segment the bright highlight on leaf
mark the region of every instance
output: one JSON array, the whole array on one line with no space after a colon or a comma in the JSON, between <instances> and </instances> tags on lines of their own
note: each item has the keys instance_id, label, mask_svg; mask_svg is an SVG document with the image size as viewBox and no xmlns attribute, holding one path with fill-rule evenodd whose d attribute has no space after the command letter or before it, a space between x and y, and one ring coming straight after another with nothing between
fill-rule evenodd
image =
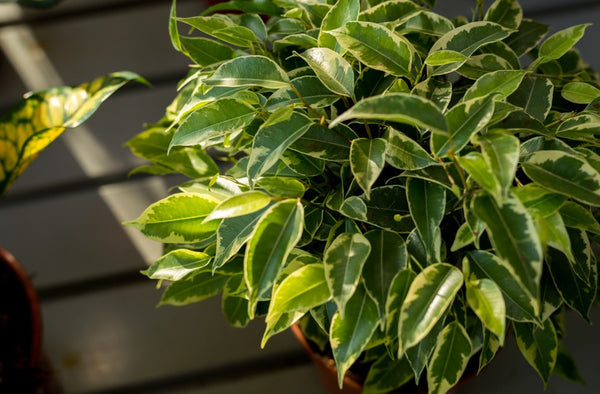
<instances>
[{"instance_id":1,"label":"bright highlight on leaf","mask_svg":"<svg viewBox=\"0 0 600 394\"><path fill-rule=\"evenodd\" d=\"M136 74L129 72L117 72L74 87L58 87L28 94L23 100L0 118L0 196L2 196L16 179L38 155L43 150L67 128L74 128L86 121L109 96L129 81L147 82Z\"/></svg>"}]
</instances>

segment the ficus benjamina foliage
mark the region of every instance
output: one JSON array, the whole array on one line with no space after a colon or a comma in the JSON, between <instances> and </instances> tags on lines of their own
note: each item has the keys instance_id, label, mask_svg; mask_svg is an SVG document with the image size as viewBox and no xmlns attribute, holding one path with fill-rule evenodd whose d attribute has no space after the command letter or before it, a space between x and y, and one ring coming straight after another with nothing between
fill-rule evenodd
<instances>
[{"instance_id":1,"label":"ficus benjamina foliage","mask_svg":"<svg viewBox=\"0 0 600 394\"><path fill-rule=\"evenodd\" d=\"M134 153L151 162L138 170L157 174L178 173L190 178L173 194L151 205L129 224L166 245L164 255L144 272L150 278L168 282L160 304L184 305L221 294L223 313L232 325L242 327L256 317L266 322L263 342L297 322L311 340L334 357L341 385L346 371L359 365L365 371L365 393L388 392L412 380L426 386L430 393L445 393L460 380L470 360L481 370L505 341L509 326L523 355L546 383L554 371L576 380L580 377L566 366L572 362L562 346L564 310L573 310L588 322L598 285L598 263L591 249L600 232L596 217L600 199L600 81L574 48L588 25L574 26L549 35L547 26L524 16L518 0L477 1L472 16L450 19L434 12L435 0L233 1L217 4L198 16L179 16L173 2L169 30L174 48L190 59L191 68L163 118L127 143Z\"/></svg>"}]
</instances>

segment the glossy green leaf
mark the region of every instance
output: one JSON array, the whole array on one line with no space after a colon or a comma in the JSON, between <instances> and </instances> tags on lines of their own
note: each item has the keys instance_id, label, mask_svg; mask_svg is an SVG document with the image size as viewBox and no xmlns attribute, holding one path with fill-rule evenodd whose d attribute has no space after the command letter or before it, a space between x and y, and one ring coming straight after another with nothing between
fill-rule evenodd
<instances>
[{"instance_id":1,"label":"glossy green leaf","mask_svg":"<svg viewBox=\"0 0 600 394\"><path fill-rule=\"evenodd\" d=\"M408 360L412 370L413 370L415 381L420 381L422 373L424 372L427 365L436 346L438 337L444 327L445 319L448 312L446 312L427 335L416 345L404 351L404 357Z\"/></svg>"},{"instance_id":2,"label":"glossy green leaf","mask_svg":"<svg viewBox=\"0 0 600 394\"><path fill-rule=\"evenodd\" d=\"M263 209L247 215L224 219L219 226L217 230L216 247L215 257L213 263L213 270L218 269L233 257L250 238L259 220L267 209Z\"/></svg>"},{"instance_id":3,"label":"glossy green leaf","mask_svg":"<svg viewBox=\"0 0 600 394\"><path fill-rule=\"evenodd\" d=\"M584 82L570 82L563 86L561 93L562 97L574 103L579 104L589 104L596 98L600 97L600 89L588 83Z\"/></svg>"},{"instance_id":4,"label":"glossy green leaf","mask_svg":"<svg viewBox=\"0 0 600 394\"><path fill-rule=\"evenodd\" d=\"M387 128L384 138L387 142L386 161L392 166L402 170L406 169L413 170L419 169L433 165L438 165L439 163L433 159L429 153L416 142L404 134L391 128Z\"/></svg>"},{"instance_id":5,"label":"glossy green leaf","mask_svg":"<svg viewBox=\"0 0 600 394\"><path fill-rule=\"evenodd\" d=\"M134 80L139 82L146 83L139 75L129 72L117 72L82 84L76 87L57 87L27 94L21 101L0 117L0 196L2 196L17 178L39 154L67 128L73 128L78 126L88 119L108 97L128 82Z\"/></svg>"},{"instance_id":6,"label":"glossy green leaf","mask_svg":"<svg viewBox=\"0 0 600 394\"><path fill-rule=\"evenodd\" d=\"M407 264L407 251L404 239L394 232L379 230L371 230L364 235L371 246L371 250L363 268L363 277L366 290L376 302L377 304L382 325L384 325L386 320L386 304L389 290L392 282L397 273L406 268Z\"/></svg>"},{"instance_id":7,"label":"glossy green leaf","mask_svg":"<svg viewBox=\"0 0 600 394\"><path fill-rule=\"evenodd\" d=\"M483 335L483 340L482 349L479 358L479 368L478 373L481 373L486 366L492 361L501 346L498 338L488 330L484 330Z\"/></svg>"},{"instance_id":8,"label":"glossy green leaf","mask_svg":"<svg viewBox=\"0 0 600 394\"><path fill-rule=\"evenodd\" d=\"M514 326L518 347L526 360L538 373L546 385L555 366L558 352L558 340L556 331L551 319L547 319L541 327L532 324L524 323L515 323Z\"/></svg>"},{"instance_id":9,"label":"glossy green leaf","mask_svg":"<svg viewBox=\"0 0 600 394\"><path fill-rule=\"evenodd\" d=\"M432 66L440 66L452 63L459 62L467 62L468 57L459 52L454 51L450 50L440 50L430 54L425 60L425 64Z\"/></svg>"},{"instance_id":10,"label":"glossy green leaf","mask_svg":"<svg viewBox=\"0 0 600 394\"><path fill-rule=\"evenodd\" d=\"M397 23L397 21L403 20L419 12L421 8L418 5L411 1L405 0L388 0L390 1L375 2L378 4L370 4L373 6L359 13L358 20L377 23Z\"/></svg>"},{"instance_id":11,"label":"glossy green leaf","mask_svg":"<svg viewBox=\"0 0 600 394\"><path fill-rule=\"evenodd\" d=\"M571 202L567 202L560 207L560 213L566 226L581 229L596 234L600 234L600 225L589 210L577 203Z\"/></svg>"},{"instance_id":12,"label":"glossy green leaf","mask_svg":"<svg viewBox=\"0 0 600 394\"><path fill-rule=\"evenodd\" d=\"M344 96L352 97L354 89L354 74L351 65L339 54L328 48L311 48L303 53L298 55L308 64L318 78L328 89L334 93Z\"/></svg>"},{"instance_id":13,"label":"glossy green leaf","mask_svg":"<svg viewBox=\"0 0 600 394\"><path fill-rule=\"evenodd\" d=\"M410 217L404 188L399 186L383 186L372 189L369 200L364 197L359 197L353 196L344 201L343 205L340 210L345 215L354 219L365 221L378 227L396 232L405 233L412 231L414 225Z\"/></svg>"},{"instance_id":14,"label":"glossy green leaf","mask_svg":"<svg viewBox=\"0 0 600 394\"><path fill-rule=\"evenodd\" d=\"M204 253L185 249L177 249L166 254L153 263L148 269L140 272L151 279L158 279L176 281L195 271L199 270L207 266L211 258L210 256Z\"/></svg>"},{"instance_id":15,"label":"glossy green leaf","mask_svg":"<svg viewBox=\"0 0 600 394\"><path fill-rule=\"evenodd\" d=\"M461 225L457 231L452 245L451 246L451 251L453 252L458 250L464 247L469 245L475 241L475 236L472 230L467 222L461 224Z\"/></svg>"},{"instance_id":16,"label":"glossy green leaf","mask_svg":"<svg viewBox=\"0 0 600 394\"><path fill-rule=\"evenodd\" d=\"M212 274L211 272L202 272L191 276L191 277L171 283L163 293L159 306L164 305L172 305L179 306L201 301L216 295L222 291L229 278L227 275Z\"/></svg>"},{"instance_id":17,"label":"glossy green leaf","mask_svg":"<svg viewBox=\"0 0 600 394\"><path fill-rule=\"evenodd\" d=\"M418 231L426 247L427 259L429 263L437 263L441 261L441 232L439 227L444 216L446 194L444 188L434 183L415 178L408 178L406 186L406 191L409 210Z\"/></svg>"},{"instance_id":18,"label":"glossy green leaf","mask_svg":"<svg viewBox=\"0 0 600 394\"><path fill-rule=\"evenodd\" d=\"M248 104L242 101L235 99L226 98L211 103L204 106L191 113L181 124L174 133L170 146L192 146L200 144L214 138L242 129L250 124L256 115L256 110Z\"/></svg>"},{"instance_id":19,"label":"glossy green leaf","mask_svg":"<svg viewBox=\"0 0 600 394\"><path fill-rule=\"evenodd\" d=\"M294 89L290 87L281 88L273 93L267 101L266 105L267 109L270 109L301 104L309 105L315 108L319 108L328 106L336 102L340 97L327 88L316 76L303 76L292 80L290 82Z\"/></svg>"},{"instance_id":20,"label":"glossy green leaf","mask_svg":"<svg viewBox=\"0 0 600 394\"><path fill-rule=\"evenodd\" d=\"M395 31L399 34L404 35L410 33L420 33L432 36L438 37L443 35L454 29L452 22L448 19L434 12L422 10L413 15L404 19L395 26Z\"/></svg>"},{"instance_id":21,"label":"glossy green leaf","mask_svg":"<svg viewBox=\"0 0 600 394\"><path fill-rule=\"evenodd\" d=\"M318 263L303 266L286 277L277 287L272 296L268 314L266 319L271 320L275 315L298 311L305 311L322 304L326 302L332 297L325 277L325 273L323 264Z\"/></svg>"},{"instance_id":22,"label":"glossy green leaf","mask_svg":"<svg viewBox=\"0 0 600 394\"><path fill-rule=\"evenodd\" d=\"M191 178L202 178L215 175L219 172L218 167L211 156L201 150L190 147L175 147L168 151L172 139L173 133L165 131L163 127L151 128L137 135L126 144L134 154L150 161L155 165L151 169L159 169L163 173L180 173Z\"/></svg>"},{"instance_id":23,"label":"glossy green leaf","mask_svg":"<svg viewBox=\"0 0 600 394\"><path fill-rule=\"evenodd\" d=\"M463 167L471 177L476 182L486 191L492 195L497 201L501 201L502 195L502 188L499 182L489 164L481 153L474 151L462 156L456 158L461 167Z\"/></svg>"},{"instance_id":24,"label":"glossy green leaf","mask_svg":"<svg viewBox=\"0 0 600 394\"><path fill-rule=\"evenodd\" d=\"M211 213L206 217L205 222L215 219L229 218L248 214L260 210L268 205L271 201L271 197L264 193L259 191L247 191L233 196L219 203Z\"/></svg>"},{"instance_id":25,"label":"glossy green leaf","mask_svg":"<svg viewBox=\"0 0 600 394\"><path fill-rule=\"evenodd\" d=\"M495 22L509 29L517 29L521 23L523 15L523 11L518 1L516 0L496 0L487 11L483 20Z\"/></svg>"},{"instance_id":26,"label":"glossy green leaf","mask_svg":"<svg viewBox=\"0 0 600 394\"><path fill-rule=\"evenodd\" d=\"M187 243L198 242L208 238L214 234L219 224L217 220L207 222L203 221L219 203L219 199L205 194L177 193L150 205L138 218L133 221L125 223L136 228L149 238L165 243Z\"/></svg>"},{"instance_id":27,"label":"glossy green leaf","mask_svg":"<svg viewBox=\"0 0 600 394\"><path fill-rule=\"evenodd\" d=\"M250 320L250 317L248 313L248 300L246 297L246 290L242 274L230 277L224 288L221 303L221 308L229 324L234 327L241 328L247 326Z\"/></svg>"},{"instance_id":28,"label":"glossy green leaf","mask_svg":"<svg viewBox=\"0 0 600 394\"><path fill-rule=\"evenodd\" d=\"M571 245L567 229L559 213L557 212L545 217L539 217L535 218L537 228L544 245L550 246L561 251L568 257L571 262L574 262L574 257L571 249Z\"/></svg>"},{"instance_id":29,"label":"glossy green leaf","mask_svg":"<svg viewBox=\"0 0 600 394\"><path fill-rule=\"evenodd\" d=\"M472 201L472 208L474 212L486 225L488 234L497 253L509 263L519 280L534 297L539 297L543 258L540 240L532 219L523 205L514 195L506 196L502 204L498 205L491 197L480 193Z\"/></svg>"},{"instance_id":30,"label":"glossy green leaf","mask_svg":"<svg viewBox=\"0 0 600 394\"><path fill-rule=\"evenodd\" d=\"M462 54L467 57L471 56L476 50L483 46L503 39L510 35L511 31L496 23L484 21L479 21L465 24L450 31L438 39L431 48L429 54L441 50L451 50ZM449 73L459 68L465 61L460 61L436 67L432 75L441 75Z\"/></svg>"},{"instance_id":31,"label":"glossy green leaf","mask_svg":"<svg viewBox=\"0 0 600 394\"><path fill-rule=\"evenodd\" d=\"M330 291L337 306L341 317L345 317L345 307L347 302L351 298L358 286L362 270L371 250L368 239L359 233L342 233L333 241L325 251L323 261L325 268L325 274ZM375 311L377 315L377 308L375 305Z\"/></svg>"},{"instance_id":32,"label":"glossy green leaf","mask_svg":"<svg viewBox=\"0 0 600 394\"><path fill-rule=\"evenodd\" d=\"M187 24L192 27L202 32L212 36L225 42L236 46L247 47L258 41L253 31L245 27L237 25L232 19L225 15L221 14L216 14L209 16L201 16L182 18L178 18L177 20Z\"/></svg>"},{"instance_id":33,"label":"glossy green leaf","mask_svg":"<svg viewBox=\"0 0 600 394\"><path fill-rule=\"evenodd\" d=\"M320 175L324 171L325 161L290 149L284 151L281 159L282 163L286 166L290 173L286 175L280 170L274 175L290 176L302 178L303 177L311 177Z\"/></svg>"},{"instance_id":34,"label":"glossy green leaf","mask_svg":"<svg viewBox=\"0 0 600 394\"><path fill-rule=\"evenodd\" d=\"M531 183L521 187L515 187L512 191L526 207L533 217L544 217L549 216L557 212L566 201L567 197L559 194L553 193L533 183Z\"/></svg>"},{"instance_id":35,"label":"glossy green leaf","mask_svg":"<svg viewBox=\"0 0 600 394\"><path fill-rule=\"evenodd\" d=\"M342 387L343 378L346 372L363 351L377 327L379 318L376 304L362 287L358 286L352 297L347 302L344 315L339 310L334 316L331 323L330 342L337 368L338 374L338 385Z\"/></svg>"},{"instance_id":36,"label":"glossy green leaf","mask_svg":"<svg viewBox=\"0 0 600 394\"><path fill-rule=\"evenodd\" d=\"M331 161L344 161L349 160L351 140L357 138L356 134L349 129L342 126L332 130L324 126L317 124L313 124L303 135L290 146L290 149L321 159Z\"/></svg>"},{"instance_id":37,"label":"glossy green leaf","mask_svg":"<svg viewBox=\"0 0 600 394\"><path fill-rule=\"evenodd\" d=\"M525 287L517 274L511 265L505 260L485 251L473 251L468 256L468 261L471 273L476 273L479 279L490 278L500 289L505 297L507 318L508 317L516 321L522 321L537 322L541 311L540 301L531 294Z\"/></svg>"},{"instance_id":38,"label":"glossy green leaf","mask_svg":"<svg viewBox=\"0 0 600 394\"><path fill-rule=\"evenodd\" d=\"M453 301L456 294L463 285L463 275L456 267L443 263L437 263L427 267L413 280L401 309L398 327L398 336L400 340L400 353L409 348L419 343L433 328Z\"/></svg>"},{"instance_id":39,"label":"glossy green leaf","mask_svg":"<svg viewBox=\"0 0 600 394\"><path fill-rule=\"evenodd\" d=\"M262 177L256 182L256 187L264 190L270 194L277 197L292 198L302 197L305 191L304 185L299 181L295 179L286 177Z\"/></svg>"},{"instance_id":40,"label":"glossy green leaf","mask_svg":"<svg viewBox=\"0 0 600 394\"><path fill-rule=\"evenodd\" d=\"M509 96L507 100L512 104L519 106L527 113L542 123L545 120L551 108L553 98L554 86L549 79L540 77L532 77L526 76L522 81L517 90Z\"/></svg>"},{"instance_id":41,"label":"glossy green leaf","mask_svg":"<svg viewBox=\"0 0 600 394\"><path fill-rule=\"evenodd\" d=\"M534 63L538 65L554 60L558 59L561 57L579 41L583 36L585 31L589 24L581 24L564 29L553 34L540 45L538 57Z\"/></svg>"},{"instance_id":42,"label":"glossy green leaf","mask_svg":"<svg viewBox=\"0 0 600 394\"><path fill-rule=\"evenodd\" d=\"M232 59L235 53L233 48L229 46L220 43L214 40L201 37L186 37L180 36L181 46L188 56L197 64L201 66L207 66Z\"/></svg>"},{"instance_id":43,"label":"glossy green leaf","mask_svg":"<svg viewBox=\"0 0 600 394\"><path fill-rule=\"evenodd\" d=\"M176 0L173 0L171 5L169 17L169 34L172 45L176 51L181 52L182 50L180 41L180 37L178 29L176 11Z\"/></svg>"},{"instance_id":44,"label":"glossy green leaf","mask_svg":"<svg viewBox=\"0 0 600 394\"><path fill-rule=\"evenodd\" d=\"M268 118L260 125L259 130L263 128L268 127L283 121L287 120L291 117L294 112L293 108L290 106L285 106L283 107L279 107L274 110L270 113Z\"/></svg>"},{"instance_id":45,"label":"glossy green leaf","mask_svg":"<svg viewBox=\"0 0 600 394\"><path fill-rule=\"evenodd\" d=\"M460 379L467 366L471 353L471 342L465 329L459 322L455 321L446 326L439 335L437 345L428 364L427 380L429 393L434 394L441 394L445 393L457 383Z\"/></svg>"},{"instance_id":46,"label":"glossy green leaf","mask_svg":"<svg viewBox=\"0 0 600 394\"><path fill-rule=\"evenodd\" d=\"M385 323L386 343L388 349L393 349L392 353L396 351L398 339L398 325L401 307L408 292L410 286L417 274L409 268L407 268L398 272L393 278L391 283L390 283L385 305L385 313L386 319Z\"/></svg>"},{"instance_id":47,"label":"glossy green leaf","mask_svg":"<svg viewBox=\"0 0 600 394\"><path fill-rule=\"evenodd\" d=\"M529 52L533 49L536 48L546 34L548 33L549 27L542 23L531 19L523 18L519 26L518 31L510 35L505 41L519 57Z\"/></svg>"},{"instance_id":48,"label":"glossy green leaf","mask_svg":"<svg viewBox=\"0 0 600 394\"><path fill-rule=\"evenodd\" d=\"M429 100L436 104L441 111L445 112L452 98L452 85L449 81L445 81L434 78L429 78L417 84L413 89L412 93Z\"/></svg>"},{"instance_id":49,"label":"glossy green leaf","mask_svg":"<svg viewBox=\"0 0 600 394\"><path fill-rule=\"evenodd\" d=\"M458 104L447 112L446 117L448 125L448 134L433 134L431 138L431 147L434 154L439 157L443 157L451 153L458 153L468 142L473 135L485 127L493 115L494 109L494 101L493 97L488 96L484 97L480 97Z\"/></svg>"},{"instance_id":50,"label":"glossy green leaf","mask_svg":"<svg viewBox=\"0 0 600 394\"><path fill-rule=\"evenodd\" d=\"M483 53L479 55L472 55L456 72L464 77L475 80L490 72L501 70L509 70L514 68L509 61L498 55L490 53Z\"/></svg>"},{"instance_id":51,"label":"glossy green leaf","mask_svg":"<svg viewBox=\"0 0 600 394\"><path fill-rule=\"evenodd\" d=\"M277 89L289 86L289 78L285 72L279 65L269 58L262 56L241 56L222 64L208 79L204 80L205 84L211 86L224 86L228 87L253 86L263 87L269 89Z\"/></svg>"},{"instance_id":52,"label":"glossy green leaf","mask_svg":"<svg viewBox=\"0 0 600 394\"><path fill-rule=\"evenodd\" d=\"M501 193L505 194L512 185L516 172L519 159L519 150L520 146L518 138L510 134L498 132L489 132L482 135L477 135L473 142L481 147L482 155L492 171L500 186Z\"/></svg>"},{"instance_id":53,"label":"glossy green leaf","mask_svg":"<svg viewBox=\"0 0 600 394\"><path fill-rule=\"evenodd\" d=\"M476 81L467 91L463 97L463 101L471 100L476 98L493 96L495 100L499 101L505 98L514 92L519 86L527 71L519 70L500 70L485 74Z\"/></svg>"},{"instance_id":54,"label":"glossy green leaf","mask_svg":"<svg viewBox=\"0 0 600 394\"><path fill-rule=\"evenodd\" d=\"M555 286L564 302L580 314L582 318L591 323L590 315L590 311L597 294L598 286L598 276L596 264L591 265L587 282L578 277L571 262L567 258L564 254L554 249L549 249L547 254L546 261Z\"/></svg>"},{"instance_id":55,"label":"glossy green leaf","mask_svg":"<svg viewBox=\"0 0 600 394\"><path fill-rule=\"evenodd\" d=\"M466 290L467 302L470 307L480 319L486 329L492 332L503 342L505 335L506 323L506 309L503 296L501 290L495 282L489 279L479 279L477 280L470 280L466 282Z\"/></svg>"},{"instance_id":56,"label":"glossy green leaf","mask_svg":"<svg viewBox=\"0 0 600 394\"><path fill-rule=\"evenodd\" d=\"M271 319L266 321L266 326L261 343L261 348L265 347L268 340L273 336L287 329L302 318L306 313L303 311L297 311L293 312L275 315Z\"/></svg>"},{"instance_id":57,"label":"glossy green leaf","mask_svg":"<svg viewBox=\"0 0 600 394\"><path fill-rule=\"evenodd\" d=\"M253 316L258 301L266 292L270 290L278 274L291 250L300 239L302 230L303 216L303 207L297 200L284 200L270 207L259 220L252 236L247 245L244 263L244 275L250 298L250 315Z\"/></svg>"},{"instance_id":58,"label":"glossy green leaf","mask_svg":"<svg viewBox=\"0 0 600 394\"><path fill-rule=\"evenodd\" d=\"M600 174L582 158L560 151L539 151L532 154L523 164L523 168L528 177L540 185L549 190L562 194L593 206L600 206Z\"/></svg>"},{"instance_id":59,"label":"glossy green leaf","mask_svg":"<svg viewBox=\"0 0 600 394\"><path fill-rule=\"evenodd\" d=\"M250 182L254 182L271 167L276 164L284 152L292 143L303 135L311 125L311 120L307 117L298 113L294 113L289 119L260 129L255 136L249 158L247 171Z\"/></svg>"},{"instance_id":60,"label":"glossy green leaf","mask_svg":"<svg viewBox=\"0 0 600 394\"><path fill-rule=\"evenodd\" d=\"M341 28L330 32L337 40L340 45L351 53L357 59L369 67L400 77L410 77L414 50L406 40L385 27L376 23L366 22L348 22Z\"/></svg>"},{"instance_id":61,"label":"glossy green leaf","mask_svg":"<svg viewBox=\"0 0 600 394\"><path fill-rule=\"evenodd\" d=\"M430 130L436 133L447 133L447 127L446 121L442 113L434 103L426 99L413 95L401 93L394 93L380 96L372 97L362 100L348 110L337 117L330 124L330 128L344 121L356 118L382 120L404 123Z\"/></svg>"},{"instance_id":62,"label":"glossy green leaf","mask_svg":"<svg viewBox=\"0 0 600 394\"><path fill-rule=\"evenodd\" d=\"M412 379L413 375L410 365L406 358L391 359L389 355L385 354L381 358L371 365L365 379L363 394L367 394L384 393L392 391L402 386L407 383Z\"/></svg>"},{"instance_id":63,"label":"glossy green leaf","mask_svg":"<svg viewBox=\"0 0 600 394\"><path fill-rule=\"evenodd\" d=\"M369 139L365 138L353 139L350 149L350 163L352 172L358 184L364 191L368 199L370 195L370 190L380 174L385 164L386 141L381 138Z\"/></svg>"},{"instance_id":64,"label":"glossy green leaf","mask_svg":"<svg viewBox=\"0 0 600 394\"><path fill-rule=\"evenodd\" d=\"M360 0L337 0L324 17L321 24L318 39L318 46L328 48L337 52L341 52L341 48L335 36L331 35L332 30L342 27L348 22L357 20L360 9Z\"/></svg>"}]
</instances>

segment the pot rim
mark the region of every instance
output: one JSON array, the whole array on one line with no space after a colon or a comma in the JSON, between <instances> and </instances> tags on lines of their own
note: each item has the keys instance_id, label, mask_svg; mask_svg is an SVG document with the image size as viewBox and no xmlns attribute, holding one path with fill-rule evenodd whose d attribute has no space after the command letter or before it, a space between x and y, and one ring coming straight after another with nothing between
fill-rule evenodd
<instances>
[{"instance_id":1,"label":"pot rim","mask_svg":"<svg viewBox=\"0 0 600 394\"><path fill-rule=\"evenodd\" d=\"M0 263L4 263L11 269L19 281L27 299L30 309L30 318L32 326L31 347L29 358L30 367L34 367L38 365L41 357L42 337L42 320L41 309L38 296L35 288L29 278L29 276L12 253L0 246Z\"/></svg>"}]
</instances>

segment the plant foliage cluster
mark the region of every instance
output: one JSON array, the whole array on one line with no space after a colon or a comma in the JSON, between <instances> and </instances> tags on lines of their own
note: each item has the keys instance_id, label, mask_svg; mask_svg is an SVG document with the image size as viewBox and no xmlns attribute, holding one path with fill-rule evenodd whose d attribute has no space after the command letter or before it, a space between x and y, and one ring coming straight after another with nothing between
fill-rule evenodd
<instances>
[{"instance_id":1,"label":"plant foliage cluster","mask_svg":"<svg viewBox=\"0 0 600 394\"><path fill-rule=\"evenodd\" d=\"M323 349L330 349L337 365L340 383L353 364L368 366L364 392L387 392L409 381L426 381L430 393L444 393L457 383L471 359L481 368L490 363L512 326L521 353L546 383L553 372L578 380L571 359L561 345L564 311L571 308L587 321L598 287L598 265L591 248L600 231L595 214L600 202L600 81L573 49L588 25L577 25L548 36L548 27L525 17L517 0L497 0L486 9L479 0L471 19L460 17L450 20L432 11L435 0L331 0L235 0L216 5L200 16L178 17L173 3L169 25L173 46L194 62L164 118L128 142L133 152L152 163L138 170L156 174L179 173L191 178L174 194L149 206L131 225L166 245L166 254L144 272L150 278L169 281L160 304L185 305L222 293L222 311L232 325L241 327L259 316L267 321L263 342L298 321L305 334Z\"/></svg>"}]
</instances>

